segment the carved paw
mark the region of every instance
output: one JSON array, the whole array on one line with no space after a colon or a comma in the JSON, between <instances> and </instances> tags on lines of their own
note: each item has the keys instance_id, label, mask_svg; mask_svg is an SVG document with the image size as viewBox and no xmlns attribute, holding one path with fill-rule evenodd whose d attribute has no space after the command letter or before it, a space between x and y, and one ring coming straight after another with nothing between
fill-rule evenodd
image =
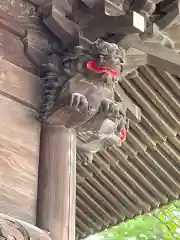
<instances>
[{"instance_id":1,"label":"carved paw","mask_svg":"<svg viewBox=\"0 0 180 240\"><path fill-rule=\"evenodd\" d=\"M75 108L78 112L79 111L82 109L86 109L87 111L88 107L88 102L87 98L83 95L79 93L73 93L71 96L70 100L69 107Z\"/></svg>"},{"instance_id":2,"label":"carved paw","mask_svg":"<svg viewBox=\"0 0 180 240\"><path fill-rule=\"evenodd\" d=\"M108 116L110 114L114 114L112 113L117 114L118 112L118 105L112 101L108 99L104 99L101 103L101 105L99 111L100 113L106 115L104 116Z\"/></svg>"}]
</instances>

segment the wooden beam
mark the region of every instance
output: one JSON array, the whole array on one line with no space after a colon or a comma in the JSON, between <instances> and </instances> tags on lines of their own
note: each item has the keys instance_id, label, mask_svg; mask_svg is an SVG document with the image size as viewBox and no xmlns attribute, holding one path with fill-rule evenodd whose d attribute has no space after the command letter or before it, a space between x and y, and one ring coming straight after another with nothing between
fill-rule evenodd
<instances>
[{"instance_id":1,"label":"wooden beam","mask_svg":"<svg viewBox=\"0 0 180 240\"><path fill-rule=\"evenodd\" d=\"M142 41L139 37L134 35L135 36L128 36L123 39L119 44L120 46L125 48L126 49L133 48L138 50L146 54L146 59L145 63L146 63L157 68L158 68L159 71L166 71L170 73L178 76L180 71L180 56L172 49L165 47L160 43L152 42L148 42Z\"/></svg>"},{"instance_id":2,"label":"wooden beam","mask_svg":"<svg viewBox=\"0 0 180 240\"><path fill-rule=\"evenodd\" d=\"M22 39L29 37L29 30L34 31L34 29L38 29L40 24L40 19L36 10L36 8L32 3L26 2L26 4L23 4L22 1L15 1L14 3L4 4L4 2L0 2L0 37L1 35L0 42L0 57L4 57L4 60L8 61L34 74L38 75L39 73L37 67L33 65L33 63L29 61L28 57L25 56L26 49L24 49L24 43L22 43ZM44 46L41 45L36 47L36 55L40 55ZM26 12L26 14L23 13Z\"/></svg>"},{"instance_id":3,"label":"wooden beam","mask_svg":"<svg viewBox=\"0 0 180 240\"><path fill-rule=\"evenodd\" d=\"M105 3L105 12L107 15L114 16L119 16L124 14L124 10L123 6L119 5L119 6L110 0L106 0Z\"/></svg>"},{"instance_id":4,"label":"wooden beam","mask_svg":"<svg viewBox=\"0 0 180 240\"><path fill-rule=\"evenodd\" d=\"M60 126L50 125L45 125L42 127L41 138L40 158L39 173L38 200L37 217L37 226L44 230L48 231L53 240L75 240L75 211L76 189L76 135L74 130L65 128Z\"/></svg>"},{"instance_id":5,"label":"wooden beam","mask_svg":"<svg viewBox=\"0 0 180 240\"><path fill-rule=\"evenodd\" d=\"M43 21L47 27L51 30L53 34L59 38L61 40L62 40L65 46L68 46L68 44L78 44L78 35L79 29L78 25L71 21L66 17L66 15L68 11L66 11L65 7L61 9L59 5L56 1L52 1L52 3L50 3L43 8Z\"/></svg>"},{"instance_id":6,"label":"wooden beam","mask_svg":"<svg viewBox=\"0 0 180 240\"><path fill-rule=\"evenodd\" d=\"M131 12L127 14L119 16L109 16L105 14L100 14L95 16L90 22L83 30L83 34L84 36L92 41L95 41L99 36L102 37L106 36L108 32L108 34L119 34L124 35L133 34L137 33L144 32L146 27L146 23L144 17L139 14L135 12Z\"/></svg>"}]
</instances>

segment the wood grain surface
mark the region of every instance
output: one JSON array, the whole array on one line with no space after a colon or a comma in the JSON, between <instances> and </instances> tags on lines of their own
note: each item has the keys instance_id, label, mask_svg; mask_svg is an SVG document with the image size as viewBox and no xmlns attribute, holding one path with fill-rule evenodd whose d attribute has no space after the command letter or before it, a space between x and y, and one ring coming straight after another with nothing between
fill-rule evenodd
<instances>
[{"instance_id":1,"label":"wood grain surface","mask_svg":"<svg viewBox=\"0 0 180 240\"><path fill-rule=\"evenodd\" d=\"M50 232L50 237L54 240L75 240L75 217L76 195L76 135L74 130L68 129L63 127L52 125L47 125L43 127L41 134L41 139L39 173L38 198L37 219L37 226L41 228Z\"/></svg>"},{"instance_id":2,"label":"wood grain surface","mask_svg":"<svg viewBox=\"0 0 180 240\"><path fill-rule=\"evenodd\" d=\"M35 119L35 112L27 107L20 104L7 97L0 95L0 144L0 213L7 214L30 223L35 224L36 218L36 202L37 190L38 168L39 149L40 127L39 123Z\"/></svg>"},{"instance_id":3,"label":"wood grain surface","mask_svg":"<svg viewBox=\"0 0 180 240\"><path fill-rule=\"evenodd\" d=\"M27 105L31 106L33 108L37 108L39 99L39 93L40 81L39 77L38 77L23 69L9 62L2 59L0 59L0 93L6 95L11 98L24 104Z\"/></svg>"}]
</instances>

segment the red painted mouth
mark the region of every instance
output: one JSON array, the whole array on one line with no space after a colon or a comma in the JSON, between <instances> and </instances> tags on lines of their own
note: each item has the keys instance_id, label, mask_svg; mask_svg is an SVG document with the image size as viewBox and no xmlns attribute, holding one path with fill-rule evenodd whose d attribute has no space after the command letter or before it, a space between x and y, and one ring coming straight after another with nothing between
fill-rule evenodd
<instances>
[{"instance_id":1,"label":"red painted mouth","mask_svg":"<svg viewBox=\"0 0 180 240\"><path fill-rule=\"evenodd\" d=\"M114 77L116 77L121 73L119 72L118 72L106 67L98 67L95 61L89 61L87 64L87 68L92 71L98 73L104 73L110 75Z\"/></svg>"},{"instance_id":2,"label":"red painted mouth","mask_svg":"<svg viewBox=\"0 0 180 240\"><path fill-rule=\"evenodd\" d=\"M125 141L127 136L127 132L125 128L122 128L121 131L120 140L121 142Z\"/></svg>"}]
</instances>

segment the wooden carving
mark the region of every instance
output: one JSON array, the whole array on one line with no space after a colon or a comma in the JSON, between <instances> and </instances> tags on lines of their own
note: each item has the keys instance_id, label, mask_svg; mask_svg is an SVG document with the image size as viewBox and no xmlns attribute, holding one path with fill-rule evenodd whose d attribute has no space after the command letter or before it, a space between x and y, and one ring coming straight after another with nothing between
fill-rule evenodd
<instances>
[{"instance_id":1,"label":"wooden carving","mask_svg":"<svg viewBox=\"0 0 180 240\"><path fill-rule=\"evenodd\" d=\"M39 239L46 240L51 240L47 233L46 233L42 230L30 224L24 222L5 215L4 214L0 214L0 239L3 240L41 240Z\"/></svg>"},{"instance_id":2,"label":"wooden carving","mask_svg":"<svg viewBox=\"0 0 180 240\"><path fill-rule=\"evenodd\" d=\"M143 65L148 64L158 68L158 69L162 71L166 71L172 74L179 75L180 67L179 44L179 35L178 35L180 12L179 4L179 0L174 5L174 9L172 9L172 12L166 14L156 20L150 27L152 31L149 33L147 32L139 35L130 35L121 40L118 45L125 49L126 61L126 66L130 67L130 65L135 69Z\"/></svg>"},{"instance_id":3,"label":"wooden carving","mask_svg":"<svg viewBox=\"0 0 180 240\"><path fill-rule=\"evenodd\" d=\"M67 47L74 44L78 44L78 35L79 31L82 31L84 36L94 42L98 37L103 38L107 38L112 35L119 35L118 39L125 35L130 34L144 32L146 28L145 21L139 25L135 18L140 17L144 20L145 19L136 12L132 11L129 7L128 9L123 5L128 5L125 3L120 4L119 9L114 3L115 7L112 7L112 3L108 4L110 6L108 13L106 8L107 4L107 1L101 0L91 1L87 0L83 1L67 1L63 0L61 1L53 0L42 9L43 16L43 21L47 26L63 43ZM112 9L117 12L115 14L112 13Z\"/></svg>"},{"instance_id":4,"label":"wooden carving","mask_svg":"<svg viewBox=\"0 0 180 240\"><path fill-rule=\"evenodd\" d=\"M179 74L180 60L178 52L179 37L174 33L171 40L172 30L178 28L179 12L179 1L173 4L174 8L171 13L167 13L166 6L161 0L145 0L137 1L125 0L121 1L117 4L112 1L85 0L68 2L62 0L60 4L55 0L43 9L43 18L45 23L58 38L64 43L67 39L66 35L71 39L66 46L66 51L52 50L52 54L49 55L47 63L44 67L43 74L44 80L39 118L51 124L58 124L75 128L78 133L78 137L77 144L79 151L86 152L87 157L92 159L92 153L96 152L107 145L116 144L120 144L126 137L130 119L134 121L140 121L140 110L129 100L125 100L125 95L117 84L117 80L123 80L136 74L137 67L147 64L157 67L163 71L167 71L173 74ZM115 91L123 102L116 103L114 96ZM80 31L85 37L79 36ZM61 34L66 31L65 35Z\"/></svg>"},{"instance_id":5,"label":"wooden carving","mask_svg":"<svg viewBox=\"0 0 180 240\"><path fill-rule=\"evenodd\" d=\"M180 58L178 54L178 37L173 33L173 39L170 39L172 28L178 28L179 10L179 1L173 4L174 8L170 14L167 15L166 6L162 0L143 0L139 1L123 0L118 2L93 0L95 1L84 0L67 2L54 0L44 8L42 12L44 22L50 29L61 41L61 50L52 48L42 72L44 80L42 90L42 95L39 118L41 121L45 121L51 124L58 124L75 128L78 134L77 144L78 150L77 154L85 153L87 158L92 159L92 154L104 147L109 146L114 143L120 145L122 141L126 139L126 134L128 130L130 120L135 121L140 121L140 111L125 94L117 83L117 80L124 80L137 74L137 68L142 65L149 64L159 68L163 71L167 71L173 74L179 74ZM114 97L115 91L122 101L117 103ZM84 37L78 33L82 32Z\"/></svg>"},{"instance_id":6,"label":"wooden carving","mask_svg":"<svg viewBox=\"0 0 180 240\"><path fill-rule=\"evenodd\" d=\"M90 42L85 39L83 39L86 43L86 47L82 45L75 48L73 53L60 56L53 54L49 57L49 62L44 67L44 80L40 113L39 117L41 121L45 121L50 124L63 125L69 128L75 128L78 133L90 131L94 133L95 139L94 139L83 144L79 139L77 146L79 150L89 153L95 153L103 147L105 142L109 141L110 144L119 144L126 139L129 123L129 118L136 121L140 121L140 112L138 108L132 114L132 111L127 111L129 105L124 102L118 104L114 98L114 88L117 81L123 70L123 63L124 51L115 44L104 41L99 39L94 42Z\"/></svg>"}]
</instances>

